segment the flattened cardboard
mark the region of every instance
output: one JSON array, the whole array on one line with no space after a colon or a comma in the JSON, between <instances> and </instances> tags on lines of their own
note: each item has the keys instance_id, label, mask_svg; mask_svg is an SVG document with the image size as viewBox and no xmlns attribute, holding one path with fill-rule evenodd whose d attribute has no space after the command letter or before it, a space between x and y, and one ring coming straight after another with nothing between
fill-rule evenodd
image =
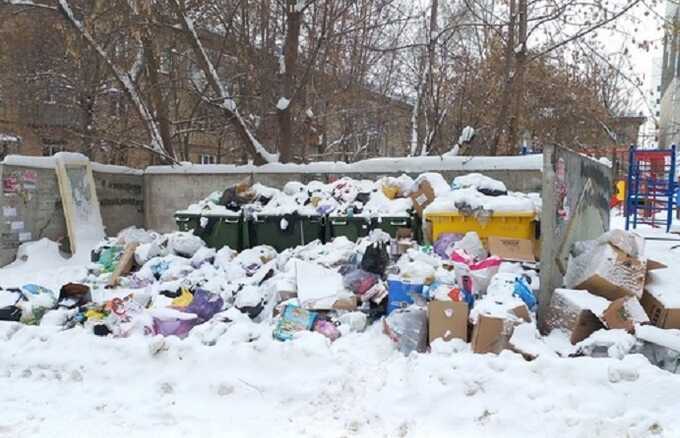
<instances>
[{"instance_id":1,"label":"flattened cardboard","mask_svg":"<svg viewBox=\"0 0 680 438\"><path fill-rule=\"evenodd\" d=\"M428 305L429 333L429 342L430 344L436 339L440 338L447 342L455 338L461 339L467 342L469 309L467 303L460 302L432 300Z\"/></svg>"},{"instance_id":2,"label":"flattened cardboard","mask_svg":"<svg viewBox=\"0 0 680 438\"><path fill-rule=\"evenodd\" d=\"M430 184L427 180L422 180L419 184L418 190L410 195L411 199L413 202L413 207L418 215L422 217L423 212L426 207L435 199L435 194Z\"/></svg>"},{"instance_id":3,"label":"flattened cardboard","mask_svg":"<svg viewBox=\"0 0 680 438\"><path fill-rule=\"evenodd\" d=\"M635 324L639 324L650 323L644 310L637 299L632 297L621 298L612 302L602 316L602 317L608 329L626 329L629 333L633 333L635 329ZM632 314L627 310L633 306L640 309Z\"/></svg>"},{"instance_id":4,"label":"flattened cardboard","mask_svg":"<svg viewBox=\"0 0 680 438\"><path fill-rule=\"evenodd\" d=\"M652 324L657 327L665 329L680 329L680 308L668 308L657 298L648 291L646 289L640 301L640 303L647 314Z\"/></svg>"},{"instance_id":5,"label":"flattened cardboard","mask_svg":"<svg viewBox=\"0 0 680 438\"><path fill-rule=\"evenodd\" d=\"M112 275L109 282L109 286L113 287L117 285L121 277L129 273L134 265L134 259L135 251L138 245L137 241L127 244L115 270Z\"/></svg>"},{"instance_id":6,"label":"flattened cardboard","mask_svg":"<svg viewBox=\"0 0 680 438\"><path fill-rule=\"evenodd\" d=\"M491 255L497 256L506 261L523 262L535 262L536 260L534 253L534 242L531 240L510 238L494 236L490 236L488 239L488 250Z\"/></svg>"},{"instance_id":7,"label":"flattened cardboard","mask_svg":"<svg viewBox=\"0 0 680 438\"><path fill-rule=\"evenodd\" d=\"M649 271L667 268L667 267L668 266L661 262L651 259L647 259L647 271Z\"/></svg>"},{"instance_id":8,"label":"flattened cardboard","mask_svg":"<svg viewBox=\"0 0 680 438\"><path fill-rule=\"evenodd\" d=\"M471 343L473 352L481 354L490 353L499 353L503 350L509 348L509 341L512 336L514 328L518 321L497 317L484 315L480 315L476 325L474 326ZM531 322L528 309L523 305L511 310L517 317L526 322Z\"/></svg>"}]
</instances>

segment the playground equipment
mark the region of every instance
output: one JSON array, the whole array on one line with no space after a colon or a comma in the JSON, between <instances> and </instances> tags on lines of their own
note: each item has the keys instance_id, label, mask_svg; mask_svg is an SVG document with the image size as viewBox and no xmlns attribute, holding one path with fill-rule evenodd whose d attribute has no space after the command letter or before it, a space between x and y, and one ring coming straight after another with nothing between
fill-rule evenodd
<instances>
[{"instance_id":1,"label":"playground equipment","mask_svg":"<svg viewBox=\"0 0 680 438\"><path fill-rule=\"evenodd\" d=\"M676 146L667 149L641 150L631 147L629 153L629 169L626 187L627 191L625 208L626 222L626 230L631 228L635 229L639 224L646 224L655 227L665 227L666 232L670 231L673 218L673 209L677 202L676 195L678 186L676 178Z\"/></svg>"}]
</instances>

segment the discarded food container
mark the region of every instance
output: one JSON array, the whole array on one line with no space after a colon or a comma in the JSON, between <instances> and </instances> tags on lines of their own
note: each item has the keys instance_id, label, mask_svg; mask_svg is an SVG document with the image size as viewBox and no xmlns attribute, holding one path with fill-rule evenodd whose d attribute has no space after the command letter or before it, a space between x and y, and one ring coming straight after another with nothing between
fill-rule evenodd
<instances>
[{"instance_id":1,"label":"discarded food container","mask_svg":"<svg viewBox=\"0 0 680 438\"><path fill-rule=\"evenodd\" d=\"M445 233L464 234L473 231L477 233L482 240L486 240L489 236L523 239L536 240L536 221L534 212L501 212L493 213L488 217L484 218L466 215L459 212L438 212L426 214L426 220L432 223L432 240L436 242L440 235Z\"/></svg>"}]
</instances>

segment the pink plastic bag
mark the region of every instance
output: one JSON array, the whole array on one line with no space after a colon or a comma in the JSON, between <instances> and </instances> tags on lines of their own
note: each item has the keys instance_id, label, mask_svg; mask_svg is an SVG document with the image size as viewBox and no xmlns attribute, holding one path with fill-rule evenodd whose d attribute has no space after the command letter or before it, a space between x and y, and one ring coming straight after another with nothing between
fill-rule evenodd
<instances>
[{"instance_id":1,"label":"pink plastic bag","mask_svg":"<svg viewBox=\"0 0 680 438\"><path fill-rule=\"evenodd\" d=\"M492 277L497 273L502 262L501 258L494 256L489 257L479 262L474 262L474 258L460 250L456 250L451 254L451 258L454 263L454 267L459 288L466 288L470 287L472 292L475 296L479 296L485 293ZM471 285L463 284L463 278L468 277L471 281Z\"/></svg>"},{"instance_id":2,"label":"pink plastic bag","mask_svg":"<svg viewBox=\"0 0 680 438\"><path fill-rule=\"evenodd\" d=\"M337 327L332 323L328 321L319 319L314 323L314 331L320 333L328 338L332 341L334 341L339 338L341 334Z\"/></svg>"}]
</instances>

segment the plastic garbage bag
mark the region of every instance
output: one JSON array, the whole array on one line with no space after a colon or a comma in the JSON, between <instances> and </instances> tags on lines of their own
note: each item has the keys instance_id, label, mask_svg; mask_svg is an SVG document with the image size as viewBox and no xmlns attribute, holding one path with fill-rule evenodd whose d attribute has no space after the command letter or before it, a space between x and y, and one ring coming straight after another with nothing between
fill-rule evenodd
<instances>
[{"instance_id":1,"label":"plastic garbage bag","mask_svg":"<svg viewBox=\"0 0 680 438\"><path fill-rule=\"evenodd\" d=\"M514 289L514 294L521 299L526 304L530 311L535 311L538 303L535 295L533 291L527 281L525 277L521 276L515 280Z\"/></svg>"},{"instance_id":2,"label":"plastic garbage bag","mask_svg":"<svg viewBox=\"0 0 680 438\"><path fill-rule=\"evenodd\" d=\"M190 305L194 298L193 294L186 288L180 288L179 295L173 298L171 305L178 308L184 308Z\"/></svg>"},{"instance_id":3,"label":"plastic garbage bag","mask_svg":"<svg viewBox=\"0 0 680 438\"><path fill-rule=\"evenodd\" d=\"M205 242L200 237L188 232L177 232L171 234L168 239L168 246L176 255L188 258L193 257L199 249L205 246Z\"/></svg>"},{"instance_id":4,"label":"plastic garbage bag","mask_svg":"<svg viewBox=\"0 0 680 438\"><path fill-rule=\"evenodd\" d=\"M428 323L426 310L415 306L400 309L393 312L383 320L383 325L384 333L388 335L396 344L399 351L406 355L414 351L422 353L426 351L428 333L427 329Z\"/></svg>"},{"instance_id":5,"label":"plastic garbage bag","mask_svg":"<svg viewBox=\"0 0 680 438\"><path fill-rule=\"evenodd\" d=\"M502 261L499 257L495 256L490 257L478 262L472 262L470 257L457 250L452 253L451 259L454 261L454 268L458 282L458 286L464 289L469 290L477 296L485 293L492 278L498 271ZM467 278L472 282L468 285L463 285L463 278Z\"/></svg>"},{"instance_id":6,"label":"plastic garbage bag","mask_svg":"<svg viewBox=\"0 0 680 438\"><path fill-rule=\"evenodd\" d=\"M453 233L445 233L440 235L436 242L434 243L433 248L434 253L440 257L445 259L449 259L454 244L462 239L463 237L462 235Z\"/></svg>"},{"instance_id":7,"label":"plastic garbage bag","mask_svg":"<svg viewBox=\"0 0 680 438\"><path fill-rule=\"evenodd\" d=\"M362 270L381 276L383 276L389 262L389 254L387 245L382 242L377 242L368 246L362 258L360 266Z\"/></svg>"},{"instance_id":8,"label":"plastic garbage bag","mask_svg":"<svg viewBox=\"0 0 680 438\"><path fill-rule=\"evenodd\" d=\"M57 297L52 291L41 286L33 284L28 284L21 287L20 292L23 298L15 305L22 310L21 321L23 324L35 325L39 324L44 314L49 310L55 308L57 301Z\"/></svg>"},{"instance_id":9,"label":"plastic garbage bag","mask_svg":"<svg viewBox=\"0 0 680 438\"><path fill-rule=\"evenodd\" d=\"M71 308L80 307L85 305L92 301L90 287L83 284L73 283L69 283L61 287L58 300L58 304L64 307Z\"/></svg>"},{"instance_id":10,"label":"plastic garbage bag","mask_svg":"<svg viewBox=\"0 0 680 438\"><path fill-rule=\"evenodd\" d=\"M185 312L194 314L198 317L196 322L199 324L209 320L217 313L222 310L224 303L223 299L218 295L202 289L196 289L193 294L193 301L184 310Z\"/></svg>"},{"instance_id":11,"label":"plastic garbage bag","mask_svg":"<svg viewBox=\"0 0 680 438\"><path fill-rule=\"evenodd\" d=\"M182 338L186 337L191 330L196 324L194 319L164 319L154 318L153 323L153 329L155 334L159 334L163 336L171 336L173 335Z\"/></svg>"},{"instance_id":12,"label":"plastic garbage bag","mask_svg":"<svg viewBox=\"0 0 680 438\"><path fill-rule=\"evenodd\" d=\"M287 304L284 309L273 333L274 338L281 341L291 340L296 332L311 330L317 317L317 313L313 312L291 304Z\"/></svg>"},{"instance_id":13,"label":"plastic garbage bag","mask_svg":"<svg viewBox=\"0 0 680 438\"><path fill-rule=\"evenodd\" d=\"M477 261L483 260L487 258L488 254L481 241L478 234L475 232L467 232L463 238L454 244L454 249L458 250L462 250L466 253L471 256Z\"/></svg>"},{"instance_id":14,"label":"plastic garbage bag","mask_svg":"<svg viewBox=\"0 0 680 438\"><path fill-rule=\"evenodd\" d=\"M317 319L314 325L314 331L319 333L323 335L332 341L336 340L342 335L338 329L332 322L320 319Z\"/></svg>"},{"instance_id":15,"label":"plastic garbage bag","mask_svg":"<svg viewBox=\"0 0 680 438\"><path fill-rule=\"evenodd\" d=\"M374 286L378 282L380 278L378 275L359 269L355 269L343 275L343 283L344 287L358 295L362 295Z\"/></svg>"},{"instance_id":16,"label":"plastic garbage bag","mask_svg":"<svg viewBox=\"0 0 680 438\"><path fill-rule=\"evenodd\" d=\"M99 255L98 262L102 267L102 272L109 273L114 272L117 266L123 251L123 247L119 246L113 246L106 248L102 249Z\"/></svg>"}]
</instances>

